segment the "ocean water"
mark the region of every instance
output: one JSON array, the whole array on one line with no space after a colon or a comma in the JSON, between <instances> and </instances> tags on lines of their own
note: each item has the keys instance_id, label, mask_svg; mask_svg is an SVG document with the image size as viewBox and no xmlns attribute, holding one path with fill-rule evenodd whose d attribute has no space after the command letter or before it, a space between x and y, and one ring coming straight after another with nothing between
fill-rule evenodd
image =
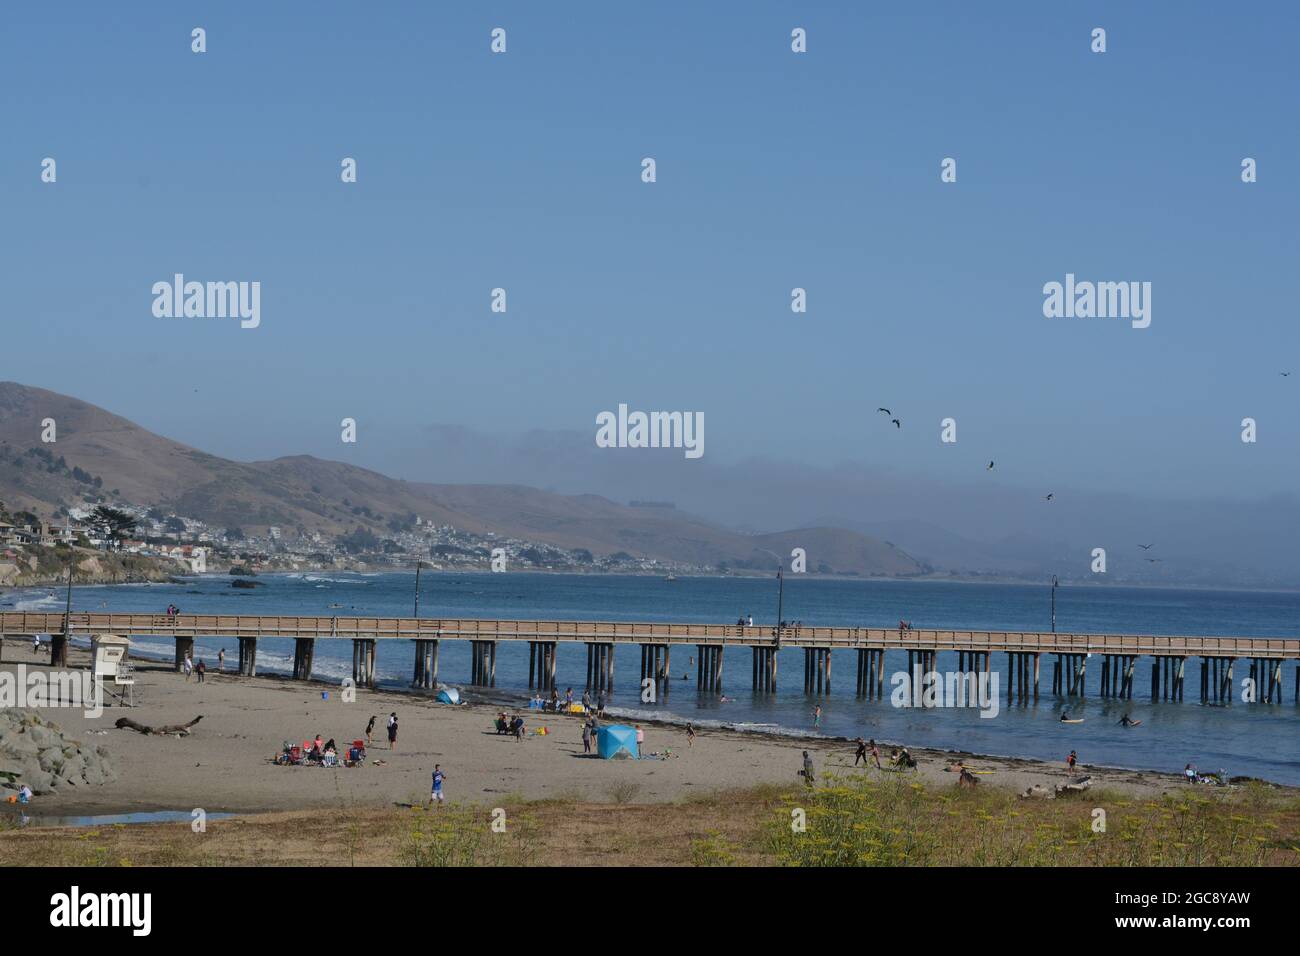
<instances>
[{"instance_id":1,"label":"ocean water","mask_svg":"<svg viewBox=\"0 0 1300 956\"><path fill-rule=\"evenodd\" d=\"M1100 664L1095 658L1088 670L1088 695L1080 702L1051 695L1051 657L1044 657L1038 704L1008 704L1003 680L997 717L981 718L977 709L900 709L889 702L890 676L906 668L906 654L891 652L886 657L886 698L876 702L856 698L853 651L834 654L832 691L816 698L802 693L802 650L781 651L777 694L753 695L749 650L729 648L724 659L723 692L731 701L695 691L694 647L672 649L670 691L653 706L640 702L638 648L618 648L611 711L694 721L698 726L743 725L779 733L874 737L881 741L1061 761L1073 748L1083 763L1179 771L1186 764L1300 786L1300 710L1294 702L1295 662L1285 664L1282 701L1274 704L1240 704L1242 661L1235 668L1237 702L1228 707L1199 703L1199 659L1188 660L1183 703L1149 701L1149 661L1139 661L1131 702L1099 699ZM679 578L509 573L441 574L421 573L420 616L733 623L743 614L768 627L777 619L777 582L763 578ZM892 627L905 618L918 628L1050 630L1050 590L1045 586L832 580L794 577L786 580L783 617L812 625ZM410 616L414 606L414 573L330 573L263 575L256 590L232 589L226 576L204 576L185 583L74 588L73 610L162 611L171 602L192 613ZM1075 587L1056 590L1057 630L1068 632L1294 637L1300 629L1300 593ZM379 641L377 675L385 687L406 688L412 677L414 649L409 641ZM527 693L528 644L502 642L497 652L497 691ZM330 681L351 675L351 641L317 640L314 676ZM468 641L443 641L438 676L445 683L464 687L470 674ZM560 644L556 672L561 693L571 684L580 697L585 679L585 649L579 644ZM17 609L62 611L66 595L57 589L30 589L0 596ZM293 641L266 638L258 643L258 672L291 672ZM237 641L199 638L195 650L214 670L216 653L224 645L228 668L237 660ZM135 652L171 659L172 641L137 637ZM1126 711L1142 726L1125 730L1116 723ZM939 655L940 671L957 666L954 653ZM1060 724L1061 710L1086 719L1083 724ZM812 708L823 707L821 729L813 729ZM993 668L1005 668L1005 656L994 655Z\"/></svg>"}]
</instances>

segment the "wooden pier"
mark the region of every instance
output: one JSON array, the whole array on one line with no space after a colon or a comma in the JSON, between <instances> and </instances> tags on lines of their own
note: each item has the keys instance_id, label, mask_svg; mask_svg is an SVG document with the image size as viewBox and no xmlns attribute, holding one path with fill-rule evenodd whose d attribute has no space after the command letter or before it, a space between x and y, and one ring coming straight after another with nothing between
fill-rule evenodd
<instances>
[{"instance_id":1,"label":"wooden pier","mask_svg":"<svg viewBox=\"0 0 1300 956\"><path fill-rule=\"evenodd\" d=\"M1281 703L1285 662L1300 661L1300 638L1217 637L899 629L856 627L775 627L657 622L604 622L415 618L138 614L1 612L0 634L9 637L53 636L52 664L66 665L66 635L86 637L105 633L175 639L178 670L199 637L239 640L238 674L255 676L258 639L283 638L295 640L293 678L310 680L316 640L352 640L353 678L359 686L374 686L377 641L410 640L416 647L412 687L430 689L438 684L438 648L443 640L465 640L471 643L471 684L495 686L497 645L504 640L529 643L529 687L552 691L557 686L556 649L561 642L587 645L586 690L597 693L613 691L615 650L618 645L640 644L642 689L650 682L660 695L668 692L671 647L693 645L698 690L717 693L722 690L724 651L729 646L752 648L752 688L759 692L776 692L778 651L787 647L804 649L804 693L830 693L833 651L856 651L856 693L877 700L886 694L885 651L906 652L908 670L940 671L939 653L955 653L957 672L991 672L994 654L1006 654L1006 699L1023 703L1039 699L1042 655L1052 656L1052 694L1068 697L1083 695L1089 658L1098 657L1101 696L1132 699L1137 659L1152 657L1151 700L1182 701L1189 658L1200 657L1200 695L1202 702L1227 702L1233 697L1234 664L1240 659L1254 683L1258 703ZM1300 663L1295 668L1295 700L1300 703Z\"/></svg>"}]
</instances>

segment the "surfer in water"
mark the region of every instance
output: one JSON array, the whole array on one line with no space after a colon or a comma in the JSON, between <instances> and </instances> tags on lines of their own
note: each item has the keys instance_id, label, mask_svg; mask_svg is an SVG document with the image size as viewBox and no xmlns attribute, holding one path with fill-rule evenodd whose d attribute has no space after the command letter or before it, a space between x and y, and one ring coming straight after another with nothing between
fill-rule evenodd
<instances>
[{"instance_id":1,"label":"surfer in water","mask_svg":"<svg viewBox=\"0 0 1300 956\"><path fill-rule=\"evenodd\" d=\"M1130 716L1126 713L1121 718L1119 722L1118 722L1120 726L1127 727L1135 726L1140 722L1132 720Z\"/></svg>"}]
</instances>

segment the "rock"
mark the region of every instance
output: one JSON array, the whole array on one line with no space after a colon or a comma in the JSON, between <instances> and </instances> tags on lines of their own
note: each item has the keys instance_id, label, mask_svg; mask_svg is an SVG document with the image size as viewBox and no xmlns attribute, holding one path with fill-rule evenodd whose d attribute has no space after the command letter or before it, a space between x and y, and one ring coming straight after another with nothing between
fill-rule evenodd
<instances>
[{"instance_id":1,"label":"rock","mask_svg":"<svg viewBox=\"0 0 1300 956\"><path fill-rule=\"evenodd\" d=\"M107 750L104 746L85 745L66 736L58 725L41 719L38 715L16 711L2 711L0 715L0 768L17 775L14 782L0 776L0 786L12 790L25 783L38 795L61 788L101 784L117 779Z\"/></svg>"},{"instance_id":2,"label":"rock","mask_svg":"<svg viewBox=\"0 0 1300 956\"><path fill-rule=\"evenodd\" d=\"M56 774L66 761L61 748L50 747L40 751L38 758L39 765L41 769Z\"/></svg>"}]
</instances>

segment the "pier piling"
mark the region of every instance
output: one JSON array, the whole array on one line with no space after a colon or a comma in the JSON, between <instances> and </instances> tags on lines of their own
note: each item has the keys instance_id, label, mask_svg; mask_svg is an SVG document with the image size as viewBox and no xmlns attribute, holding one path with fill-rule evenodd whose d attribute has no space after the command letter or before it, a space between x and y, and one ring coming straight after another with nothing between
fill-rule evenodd
<instances>
[{"instance_id":1,"label":"pier piling","mask_svg":"<svg viewBox=\"0 0 1300 956\"><path fill-rule=\"evenodd\" d=\"M240 637L239 642L239 652L238 673L242 676L252 677L256 675L256 660L257 638Z\"/></svg>"},{"instance_id":2,"label":"pier piling","mask_svg":"<svg viewBox=\"0 0 1300 956\"><path fill-rule=\"evenodd\" d=\"M293 668L293 679L307 681L311 679L314 655L314 639L308 638L296 638L295 643L295 652Z\"/></svg>"},{"instance_id":3,"label":"pier piling","mask_svg":"<svg viewBox=\"0 0 1300 956\"><path fill-rule=\"evenodd\" d=\"M181 672L186 659L193 655L194 637L182 637L178 636L175 640L175 672Z\"/></svg>"}]
</instances>

